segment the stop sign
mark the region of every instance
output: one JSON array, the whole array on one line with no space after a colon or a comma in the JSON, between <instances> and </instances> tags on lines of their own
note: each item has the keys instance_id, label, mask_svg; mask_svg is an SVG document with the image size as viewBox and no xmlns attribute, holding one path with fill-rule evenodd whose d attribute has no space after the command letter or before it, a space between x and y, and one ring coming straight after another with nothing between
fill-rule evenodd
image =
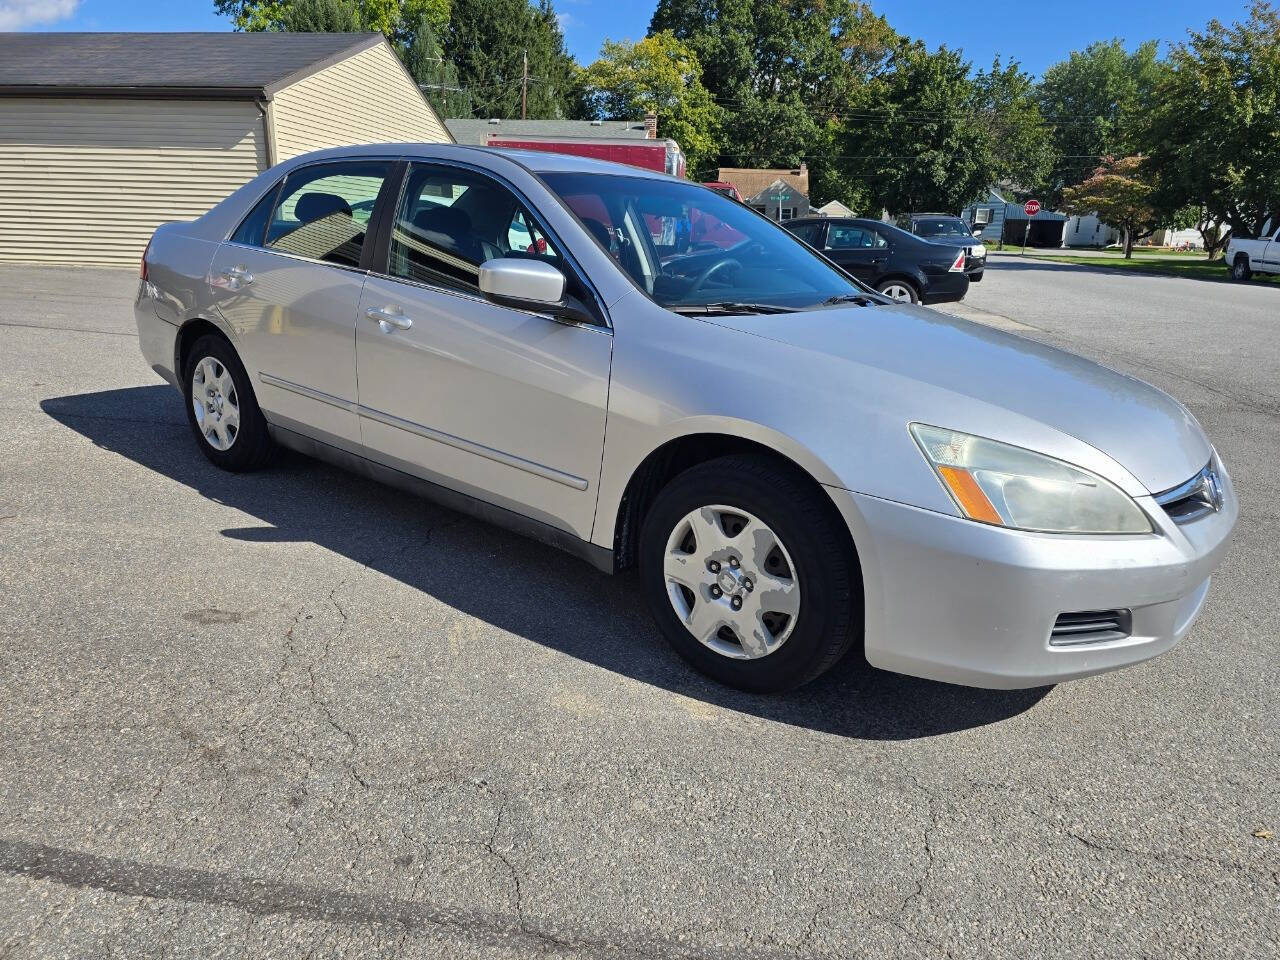
<instances>
[{"instance_id":1,"label":"stop sign","mask_svg":"<svg viewBox=\"0 0 1280 960\"><path fill-rule=\"evenodd\" d=\"M1028 217L1034 217L1041 209L1041 205L1039 201L1034 199L1030 199L1024 205L1024 210Z\"/></svg>"}]
</instances>

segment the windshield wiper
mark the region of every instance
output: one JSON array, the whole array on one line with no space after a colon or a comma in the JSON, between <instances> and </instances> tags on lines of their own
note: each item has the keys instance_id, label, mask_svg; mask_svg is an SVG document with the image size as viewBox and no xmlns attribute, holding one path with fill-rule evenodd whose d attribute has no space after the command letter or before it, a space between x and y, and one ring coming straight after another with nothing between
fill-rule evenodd
<instances>
[{"instance_id":1,"label":"windshield wiper","mask_svg":"<svg viewBox=\"0 0 1280 960\"><path fill-rule=\"evenodd\" d=\"M671 305L666 308L674 312L686 315L732 314L777 314L794 312L793 308L764 303L723 301L706 304L687 304Z\"/></svg>"},{"instance_id":2,"label":"windshield wiper","mask_svg":"<svg viewBox=\"0 0 1280 960\"><path fill-rule=\"evenodd\" d=\"M832 306L847 303L854 303L863 306L870 306L879 304L881 302L863 294L850 294L848 295L839 295L833 296L823 301L823 306Z\"/></svg>"}]
</instances>

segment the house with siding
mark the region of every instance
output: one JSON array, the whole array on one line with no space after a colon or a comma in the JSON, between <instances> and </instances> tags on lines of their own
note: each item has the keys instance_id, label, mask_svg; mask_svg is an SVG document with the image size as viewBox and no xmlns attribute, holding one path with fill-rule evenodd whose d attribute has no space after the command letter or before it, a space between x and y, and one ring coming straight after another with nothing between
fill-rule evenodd
<instances>
[{"instance_id":1,"label":"house with siding","mask_svg":"<svg viewBox=\"0 0 1280 960\"><path fill-rule=\"evenodd\" d=\"M1025 240L1031 247L1060 247L1064 245L1064 232L1068 218L1065 214L1042 208L1034 217L1028 218L1022 203L1009 201L998 188L989 188L986 198L968 206L961 213L961 218L974 227L982 226L981 238L989 247L1000 244L1021 245Z\"/></svg>"},{"instance_id":2,"label":"house with siding","mask_svg":"<svg viewBox=\"0 0 1280 960\"><path fill-rule=\"evenodd\" d=\"M0 33L0 261L136 265L154 228L165 221L195 218L274 163L317 149L368 142L449 142L453 139L381 34L225 33Z\"/></svg>"},{"instance_id":3,"label":"house with siding","mask_svg":"<svg viewBox=\"0 0 1280 960\"><path fill-rule=\"evenodd\" d=\"M803 161L797 169L719 168L716 181L730 183L736 188L744 203L774 220L779 221L808 216L810 212L809 197L810 187L808 166Z\"/></svg>"}]
</instances>

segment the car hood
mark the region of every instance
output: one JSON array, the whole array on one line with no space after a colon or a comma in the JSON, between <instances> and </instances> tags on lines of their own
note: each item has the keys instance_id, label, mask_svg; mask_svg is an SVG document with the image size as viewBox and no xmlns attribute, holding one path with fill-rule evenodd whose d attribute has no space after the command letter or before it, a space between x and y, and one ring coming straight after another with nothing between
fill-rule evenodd
<instances>
[{"instance_id":1,"label":"car hood","mask_svg":"<svg viewBox=\"0 0 1280 960\"><path fill-rule=\"evenodd\" d=\"M705 318L713 323L848 361L859 369L846 371L848 390L859 395L858 406L883 414L888 406L905 421L920 421L1035 448L1051 455L1061 455L1041 442L1035 423L1087 444L1125 468L1150 493L1178 486L1205 466L1213 450L1197 422L1179 402L1150 385L1079 356L994 328L914 305L830 308L790 314Z\"/></svg>"}]
</instances>

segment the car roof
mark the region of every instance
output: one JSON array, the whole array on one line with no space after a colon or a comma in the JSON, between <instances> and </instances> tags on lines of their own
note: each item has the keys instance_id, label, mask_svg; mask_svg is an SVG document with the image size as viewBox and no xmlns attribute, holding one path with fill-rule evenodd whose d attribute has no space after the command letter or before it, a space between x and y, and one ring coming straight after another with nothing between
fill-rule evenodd
<instances>
[{"instance_id":1,"label":"car roof","mask_svg":"<svg viewBox=\"0 0 1280 960\"><path fill-rule=\"evenodd\" d=\"M510 159L536 173L559 172L599 173L662 180L676 179L695 185L690 181L647 169L580 156L532 150L477 146L443 143L402 142L398 143L381 143L330 148L293 159L299 161L384 156L390 151L409 156L436 157L480 161L495 156Z\"/></svg>"}]
</instances>

